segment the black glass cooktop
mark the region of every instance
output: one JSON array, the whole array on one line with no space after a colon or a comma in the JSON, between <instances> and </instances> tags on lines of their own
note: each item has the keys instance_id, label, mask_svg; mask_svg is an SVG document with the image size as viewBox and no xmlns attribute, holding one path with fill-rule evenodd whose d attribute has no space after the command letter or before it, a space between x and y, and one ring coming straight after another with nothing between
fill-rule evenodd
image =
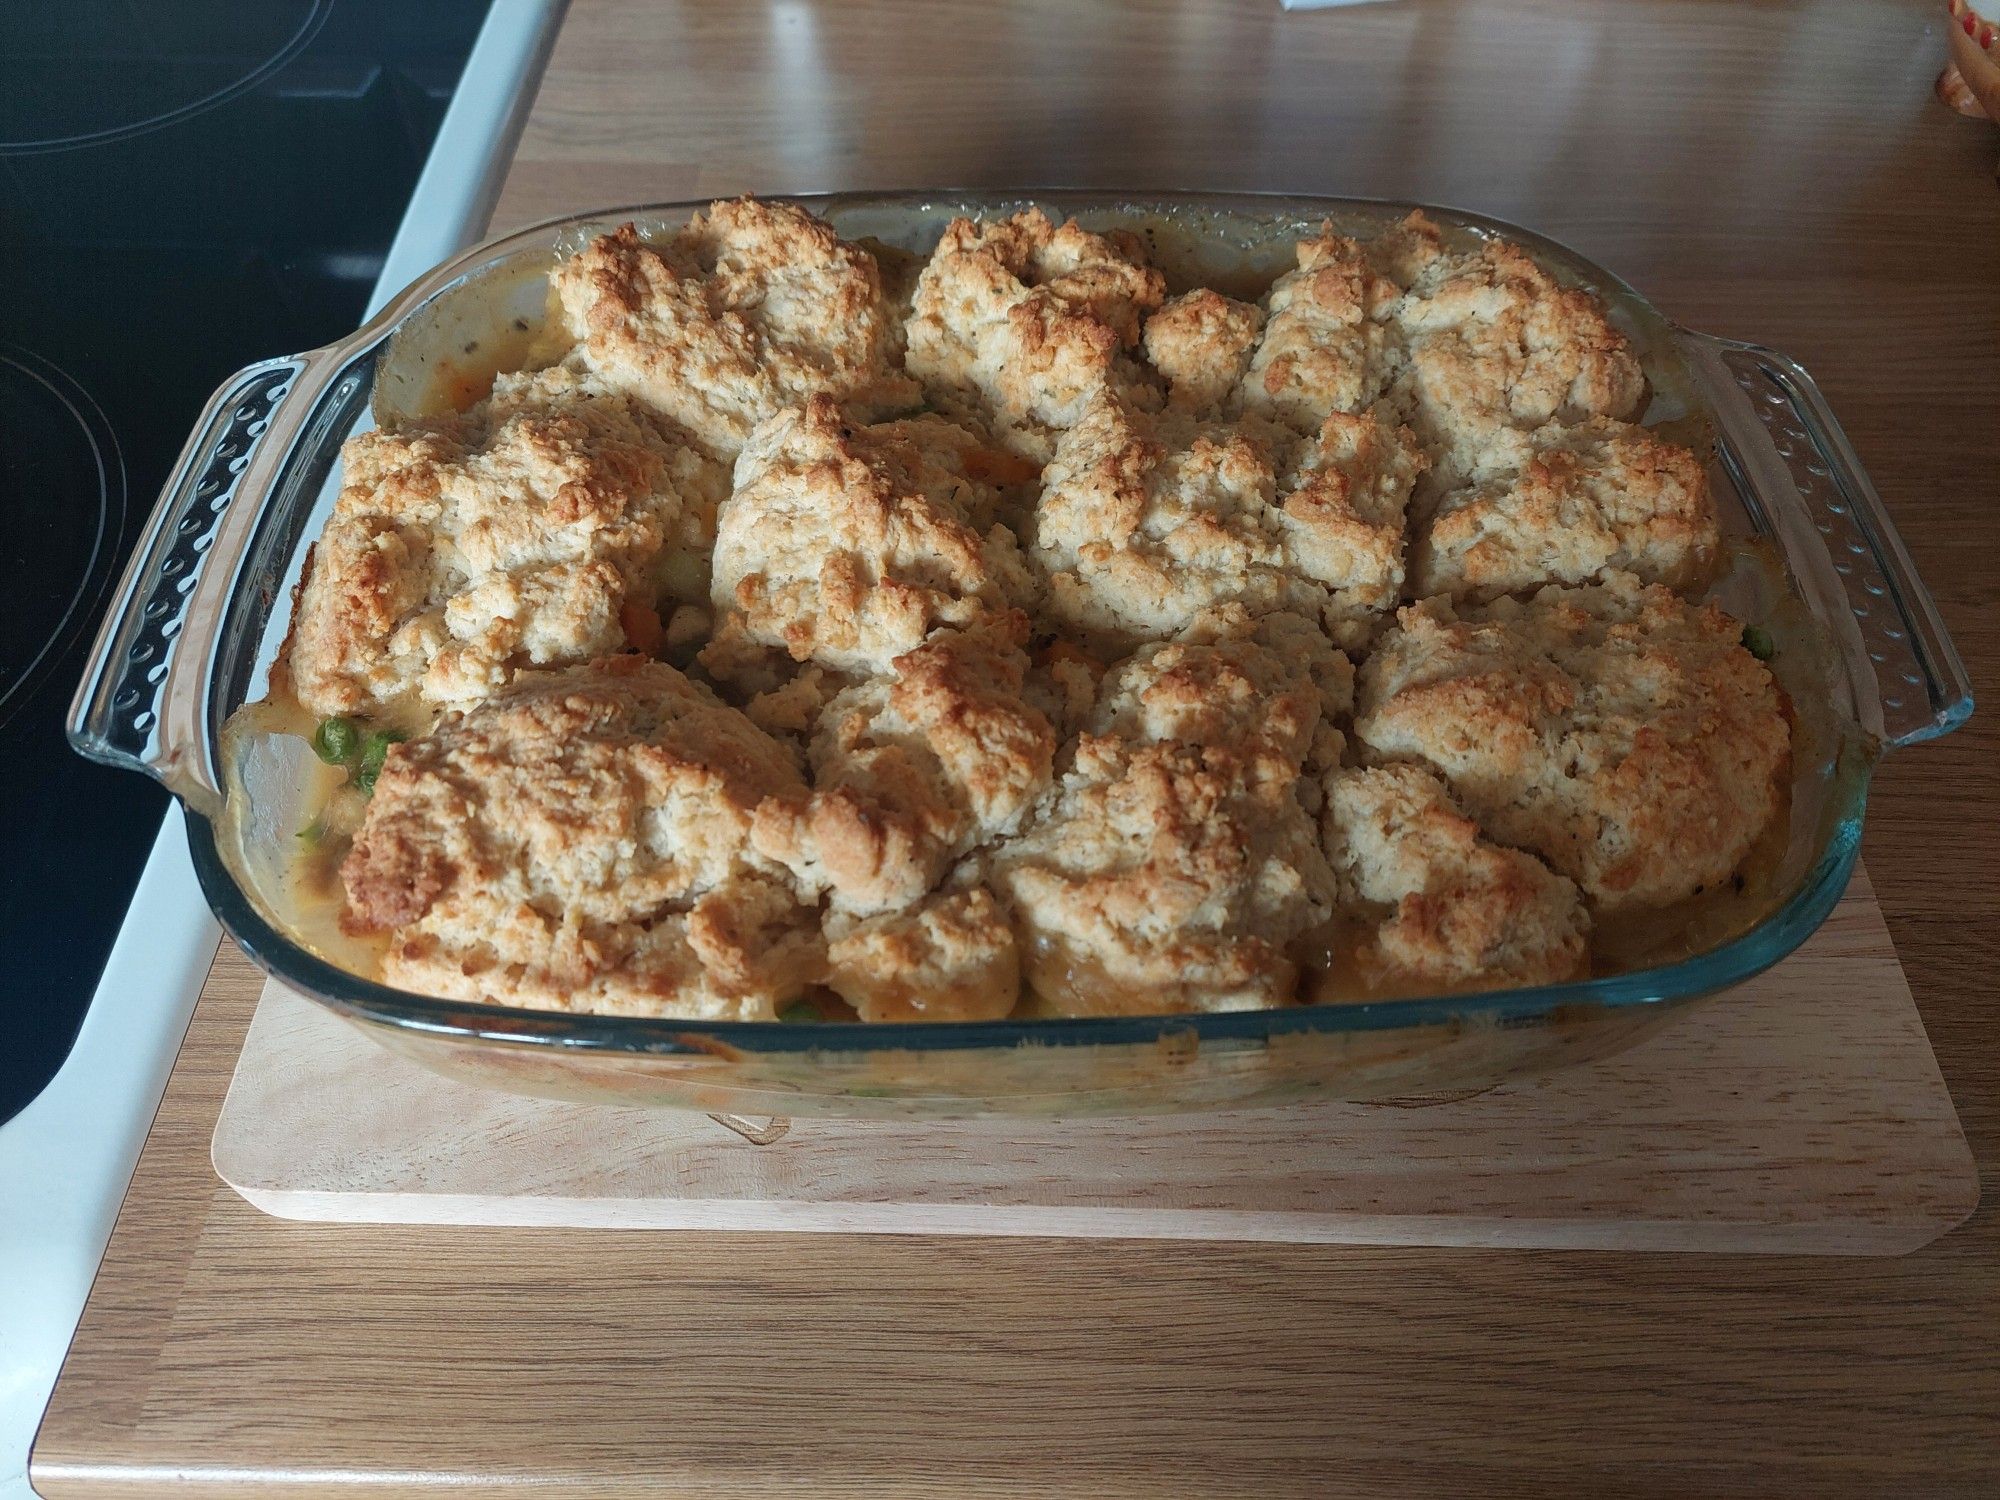
<instances>
[{"instance_id":1,"label":"black glass cooktop","mask_svg":"<svg viewBox=\"0 0 2000 1500\"><path fill-rule=\"evenodd\" d=\"M0 728L0 1123L19 1111L51 1078L71 1047L159 822L166 798L142 778L86 764L66 747L63 719L114 577L208 393L233 370L253 360L325 343L356 325L486 7L387 0L175 0L171 5L119 0L0 0Z\"/></svg>"}]
</instances>

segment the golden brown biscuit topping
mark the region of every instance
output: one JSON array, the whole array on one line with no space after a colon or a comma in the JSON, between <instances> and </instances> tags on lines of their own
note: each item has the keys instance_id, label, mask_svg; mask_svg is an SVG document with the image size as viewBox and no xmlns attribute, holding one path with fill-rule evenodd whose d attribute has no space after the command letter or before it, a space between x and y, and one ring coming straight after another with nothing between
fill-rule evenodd
<instances>
[{"instance_id":1,"label":"golden brown biscuit topping","mask_svg":"<svg viewBox=\"0 0 2000 1500\"><path fill-rule=\"evenodd\" d=\"M1352 964L1367 993L1388 994L1549 983L1581 977L1586 972L1588 919L1575 886L1530 854L1492 843L1456 805L1444 784L1428 770L1410 764L1340 771L1329 781L1324 818L1328 854L1341 883L1341 907L1366 934L1353 948Z\"/></svg>"},{"instance_id":2,"label":"golden brown biscuit topping","mask_svg":"<svg viewBox=\"0 0 2000 1500\"><path fill-rule=\"evenodd\" d=\"M1145 322L1144 355L1168 385L1170 405L1203 416L1221 415L1232 404L1262 334L1265 318L1261 309L1207 288L1199 288L1168 301Z\"/></svg>"},{"instance_id":3,"label":"golden brown biscuit topping","mask_svg":"<svg viewBox=\"0 0 2000 1500\"><path fill-rule=\"evenodd\" d=\"M882 672L940 625L960 626L1028 601L1034 591L1014 534L997 521L1002 502L997 488L975 478L985 443L967 430L932 415L866 427L849 422L830 398L820 397L780 413L756 432L737 461L735 488L719 513L712 586L718 626L703 661L719 676L735 676L738 662L765 649L848 672Z\"/></svg>"},{"instance_id":4,"label":"golden brown biscuit topping","mask_svg":"<svg viewBox=\"0 0 2000 1500\"><path fill-rule=\"evenodd\" d=\"M1521 466L1525 435L1549 422L1574 423L1593 417L1628 419L1637 415L1645 398L1645 379L1636 357L1600 301L1580 289L1562 286L1523 250L1502 241L1489 241L1476 251L1434 260L1395 306L1392 319L1406 349L1407 368L1400 378L1400 399L1431 454L1440 489L1483 479L1498 469Z\"/></svg>"},{"instance_id":5,"label":"golden brown biscuit topping","mask_svg":"<svg viewBox=\"0 0 2000 1500\"><path fill-rule=\"evenodd\" d=\"M1053 432L1075 423L1085 403L1100 389L1135 387L1141 375L1127 353L1139 342L1143 320L1165 297L1164 277L1148 266L1137 238L1124 231L1095 235L1070 220L1057 227L1039 208L994 223L952 220L919 278L907 331L908 367L940 407L988 424L1003 443L1038 460L1045 459Z\"/></svg>"},{"instance_id":6,"label":"golden brown biscuit topping","mask_svg":"<svg viewBox=\"0 0 2000 1500\"><path fill-rule=\"evenodd\" d=\"M1304 668L1265 644L1239 639L1145 647L1111 677L1068 771L1026 833L997 845L987 859L992 886L1013 914L1028 982L1047 1005L1067 1015L1246 1009L1281 1003L1294 995L1299 972L1292 946L1328 920L1335 888L1311 814L1299 798L1303 769L1321 726L1321 695Z\"/></svg>"},{"instance_id":7,"label":"golden brown biscuit topping","mask_svg":"<svg viewBox=\"0 0 2000 1500\"><path fill-rule=\"evenodd\" d=\"M1674 904L1728 879L1779 810L1791 748L1788 721L1772 673L1741 644L1742 626L1714 605L1692 606L1666 589L1616 572L1596 586L1545 589L1528 601L1505 600L1459 616L1441 599L1406 607L1362 669L1355 733L1376 758L1417 760L1434 767L1493 838L1533 850L1578 884L1601 908Z\"/></svg>"},{"instance_id":8,"label":"golden brown biscuit topping","mask_svg":"<svg viewBox=\"0 0 2000 1500\"><path fill-rule=\"evenodd\" d=\"M1571 428L1549 424L1529 435L1525 466L1444 496L1414 542L1413 590L1419 597L1440 593L1477 600L1553 582L1580 584L1620 571L1683 590L1700 584L1715 561L1719 540L1715 510L1701 462L1690 450L1630 424L1594 417Z\"/></svg>"},{"instance_id":9,"label":"golden brown biscuit topping","mask_svg":"<svg viewBox=\"0 0 2000 1500\"><path fill-rule=\"evenodd\" d=\"M296 695L314 714L383 714L401 705L435 708L475 703L504 686L518 670L579 662L626 646L636 609L654 617L659 606L702 593L725 474L649 412L590 380L555 372L536 377L502 377L491 399L463 417L397 432L371 431L351 439L344 450L345 481L301 592L290 661Z\"/></svg>"},{"instance_id":10,"label":"golden brown biscuit topping","mask_svg":"<svg viewBox=\"0 0 2000 1500\"><path fill-rule=\"evenodd\" d=\"M1406 356L1389 323L1404 289L1380 268L1364 244L1328 231L1299 243L1297 268L1278 279L1269 296L1269 321L1243 383L1243 406L1291 424L1302 433L1314 432L1332 413L1359 413L1382 398L1400 373Z\"/></svg>"},{"instance_id":11,"label":"golden brown biscuit topping","mask_svg":"<svg viewBox=\"0 0 2000 1500\"><path fill-rule=\"evenodd\" d=\"M571 350L553 369L507 377L462 417L354 439L341 498L302 591L289 662L299 698L318 714L444 713L432 730L389 751L343 872L349 922L387 939L386 980L427 993L523 1006L693 1017L766 1017L793 1003L874 1021L999 1018L1019 1004L1072 1015L1202 1011L1560 981L1588 973L1604 918L1672 906L1732 875L1782 814L1791 736L1782 694L1721 609L1688 601L1715 568L1721 542L1701 456L1632 422L1646 393L1639 363L1605 307L1506 242L1447 236L1419 213L1367 240L1320 225L1258 302L1165 281L1138 237L1024 213L950 225L927 260L892 251L893 294L874 255L798 207L738 200L652 242L628 228L590 244L551 276Z\"/></svg>"},{"instance_id":12,"label":"golden brown biscuit topping","mask_svg":"<svg viewBox=\"0 0 2000 1500\"><path fill-rule=\"evenodd\" d=\"M382 967L385 981L442 997L620 1014L758 1019L817 978L825 965L817 915L781 867L755 852L750 835L758 806L804 787L788 753L712 693L667 665L626 656L554 673L525 675L505 692L390 751L342 873L353 928L392 935Z\"/></svg>"},{"instance_id":13,"label":"golden brown biscuit topping","mask_svg":"<svg viewBox=\"0 0 2000 1500\"><path fill-rule=\"evenodd\" d=\"M1404 511L1423 462L1408 431L1374 410L1358 416L1333 413L1311 443L1264 419L1199 420L1176 408L1152 415L1108 394L1095 398L1056 445L1033 522L1032 558L1047 581L1046 615L1085 638L1124 644L1172 637L1200 610L1234 600L1255 615L1285 609L1320 619L1336 642L1358 646L1395 599L1404 572Z\"/></svg>"},{"instance_id":14,"label":"golden brown biscuit topping","mask_svg":"<svg viewBox=\"0 0 2000 1500\"><path fill-rule=\"evenodd\" d=\"M974 849L1018 831L1034 802L1049 785L1056 744L1054 728L1023 692L1030 663L1019 648L1027 635L1027 619L1016 611L972 631L943 630L892 663L890 672L837 694L822 711L808 751L814 789L810 798L769 804L759 813L756 847L791 870L808 893L828 892L833 911L872 914L907 906L935 887L950 865Z\"/></svg>"},{"instance_id":15,"label":"golden brown biscuit topping","mask_svg":"<svg viewBox=\"0 0 2000 1500\"><path fill-rule=\"evenodd\" d=\"M896 366L896 330L877 264L867 251L840 239L825 222L794 206L745 200L718 203L660 244L646 242L631 224L597 240L551 274L579 367L668 416L717 457L732 458L758 424L790 405L824 394L868 417L906 409L918 401L915 386Z\"/></svg>"},{"instance_id":16,"label":"golden brown biscuit topping","mask_svg":"<svg viewBox=\"0 0 2000 1500\"><path fill-rule=\"evenodd\" d=\"M1006 1016L1018 1003L1021 985L1019 956L1012 928L991 893L977 887L928 897L909 907L855 922L829 919L829 987L851 1004L863 1021L994 1020Z\"/></svg>"}]
</instances>

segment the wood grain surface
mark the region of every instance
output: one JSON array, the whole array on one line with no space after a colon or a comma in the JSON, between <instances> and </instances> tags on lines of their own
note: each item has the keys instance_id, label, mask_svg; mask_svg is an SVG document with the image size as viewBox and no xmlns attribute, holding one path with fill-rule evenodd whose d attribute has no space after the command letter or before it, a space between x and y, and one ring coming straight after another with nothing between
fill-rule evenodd
<instances>
[{"instance_id":1,"label":"wood grain surface","mask_svg":"<svg viewBox=\"0 0 2000 1500\"><path fill-rule=\"evenodd\" d=\"M1867 862L1987 1189L1971 1222L1910 1258L1877 1261L1144 1242L906 1239L318 1226L265 1218L212 1176L207 1143L260 981L232 950L217 961L36 1450L34 1480L48 1496L533 1492L602 1496L1135 1496L1634 1495L1989 1496L2000 1491L2000 1023L1992 994L2000 963L2000 572L1994 445L2000 366L2000 213L1993 127L1949 114L1929 93L1944 54L1942 5L1923 3L1402 3L1284 15L1268 0L1074 6L1064 0L717 4L574 5L519 152L497 222L692 191L1054 182L1371 193L1451 203L1533 224L1608 264L1692 327L1776 344L1816 373L1894 513L1989 706L1965 731L1885 764L1870 809Z\"/></svg>"},{"instance_id":2,"label":"wood grain surface","mask_svg":"<svg viewBox=\"0 0 2000 1500\"><path fill-rule=\"evenodd\" d=\"M870 1122L808 1119L727 1123L703 1114L585 1105L516 1096L440 1077L274 982L264 987L215 1130L211 1160L222 1179L268 1214L321 1222L1123 1238L1829 1254L1906 1254L1954 1227L1975 1207L1977 1174L1863 871L1817 935L1787 961L1611 1058L1464 1097L1358 1104L1324 1101L1170 1118Z\"/></svg>"}]
</instances>

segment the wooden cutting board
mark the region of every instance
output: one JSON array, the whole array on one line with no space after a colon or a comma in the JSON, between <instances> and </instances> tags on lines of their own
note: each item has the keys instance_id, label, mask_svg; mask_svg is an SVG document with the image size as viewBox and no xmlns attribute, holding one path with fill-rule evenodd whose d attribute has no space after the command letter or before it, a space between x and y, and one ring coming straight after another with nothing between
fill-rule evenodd
<instances>
[{"instance_id":1,"label":"wooden cutting board","mask_svg":"<svg viewBox=\"0 0 2000 1500\"><path fill-rule=\"evenodd\" d=\"M1169 1119L931 1123L744 1120L520 1098L446 1080L383 1050L337 1018L273 983L264 990L212 1140L215 1170L250 1203L281 1217L333 1221L1208 1239L1899 1255L1927 1243L1968 1217L1979 1197L1975 1166L1864 873L1820 932L1787 962L1615 1058L1460 1100L1383 1105L1318 1103Z\"/></svg>"}]
</instances>

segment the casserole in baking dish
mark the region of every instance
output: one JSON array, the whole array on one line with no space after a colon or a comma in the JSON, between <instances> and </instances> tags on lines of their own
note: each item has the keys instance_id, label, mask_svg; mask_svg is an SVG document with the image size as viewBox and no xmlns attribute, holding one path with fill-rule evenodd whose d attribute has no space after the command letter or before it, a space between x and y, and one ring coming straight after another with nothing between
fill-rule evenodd
<instances>
[{"instance_id":1,"label":"casserole in baking dish","mask_svg":"<svg viewBox=\"0 0 2000 1500\"><path fill-rule=\"evenodd\" d=\"M190 802L196 865L224 923L276 975L430 1063L528 1091L774 1113L1184 1108L1323 1088L1356 1098L1470 1085L1616 1046L1679 1004L1753 974L1803 940L1845 886L1873 755L1964 717L1963 672L1811 382L1779 357L1673 330L1616 280L1536 236L1443 211L1318 199L1033 195L850 196L811 201L840 237L794 211L746 204L625 210L522 232L444 266L342 346L247 371L220 394L167 496L77 705L80 748L153 771ZM371 392L381 432L353 448L330 526L310 513L341 439ZM275 700L238 712L288 630ZM320 881L298 879L301 830L326 847ZM295 619L281 603L324 530Z\"/></svg>"}]
</instances>

